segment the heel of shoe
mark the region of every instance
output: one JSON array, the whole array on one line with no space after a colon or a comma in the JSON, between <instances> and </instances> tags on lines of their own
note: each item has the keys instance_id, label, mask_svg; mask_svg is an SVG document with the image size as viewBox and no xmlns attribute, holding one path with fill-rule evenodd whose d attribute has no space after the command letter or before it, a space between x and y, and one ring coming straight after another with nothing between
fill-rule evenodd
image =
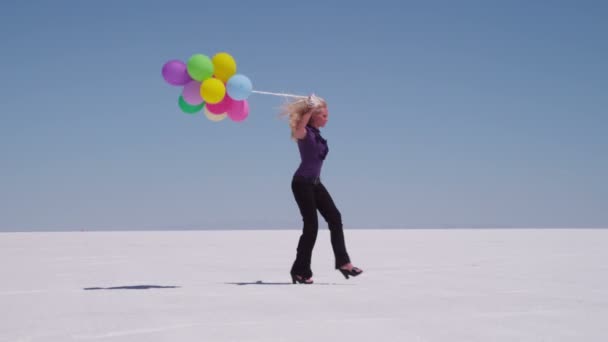
<instances>
[{"instance_id":1,"label":"heel of shoe","mask_svg":"<svg viewBox=\"0 0 608 342\"><path fill-rule=\"evenodd\" d=\"M349 270L343 269L340 268L339 271L343 274L346 279L349 279L349 276L351 276L355 277L359 275L364 272L362 270L356 267L353 267L353 268Z\"/></svg>"},{"instance_id":2,"label":"heel of shoe","mask_svg":"<svg viewBox=\"0 0 608 342\"><path fill-rule=\"evenodd\" d=\"M312 279L310 278L305 278L301 276L293 274L291 274L292 282L292 284L296 284L297 283L301 284L305 284L309 285L314 283Z\"/></svg>"}]
</instances>

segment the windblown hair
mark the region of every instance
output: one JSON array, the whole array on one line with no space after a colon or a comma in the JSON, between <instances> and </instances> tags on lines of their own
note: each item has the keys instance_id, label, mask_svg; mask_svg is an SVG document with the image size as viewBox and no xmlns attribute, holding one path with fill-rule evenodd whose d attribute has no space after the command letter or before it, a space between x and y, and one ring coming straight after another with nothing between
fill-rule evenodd
<instances>
[{"instance_id":1,"label":"windblown hair","mask_svg":"<svg viewBox=\"0 0 608 342\"><path fill-rule=\"evenodd\" d=\"M291 136L293 140L296 140L294 136L298 123L302 120L302 116L310 110L320 109L327 106L326 102L323 98L313 95L308 98L298 98L294 100L287 102L281 107L280 112L280 116L287 116L289 119L289 124L291 131ZM315 115L315 112L312 113Z\"/></svg>"}]
</instances>

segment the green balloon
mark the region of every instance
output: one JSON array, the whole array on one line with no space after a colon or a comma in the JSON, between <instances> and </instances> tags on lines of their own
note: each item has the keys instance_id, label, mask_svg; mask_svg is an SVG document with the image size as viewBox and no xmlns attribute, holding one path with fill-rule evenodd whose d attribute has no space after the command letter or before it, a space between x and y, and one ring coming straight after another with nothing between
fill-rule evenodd
<instances>
[{"instance_id":1,"label":"green balloon","mask_svg":"<svg viewBox=\"0 0 608 342\"><path fill-rule=\"evenodd\" d=\"M180 109L185 113L190 114L194 114L199 111L204 107L205 103L203 102L199 105L193 105L189 104L184 100L182 96L180 96L178 101Z\"/></svg>"},{"instance_id":2,"label":"green balloon","mask_svg":"<svg viewBox=\"0 0 608 342\"><path fill-rule=\"evenodd\" d=\"M208 56L201 54L195 54L188 60L187 65L187 70L190 77L195 80L201 82L206 79L212 77L214 70L213 62Z\"/></svg>"}]
</instances>

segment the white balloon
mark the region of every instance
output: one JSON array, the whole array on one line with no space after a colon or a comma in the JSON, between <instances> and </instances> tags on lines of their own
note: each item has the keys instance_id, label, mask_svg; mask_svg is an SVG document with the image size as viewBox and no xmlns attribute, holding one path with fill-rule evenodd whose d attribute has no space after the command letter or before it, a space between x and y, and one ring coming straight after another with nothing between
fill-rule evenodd
<instances>
[{"instance_id":1,"label":"white balloon","mask_svg":"<svg viewBox=\"0 0 608 342\"><path fill-rule=\"evenodd\" d=\"M206 106L205 105L204 112L206 118L213 122L218 122L223 120L227 117L227 113L218 114L214 114L208 111Z\"/></svg>"}]
</instances>

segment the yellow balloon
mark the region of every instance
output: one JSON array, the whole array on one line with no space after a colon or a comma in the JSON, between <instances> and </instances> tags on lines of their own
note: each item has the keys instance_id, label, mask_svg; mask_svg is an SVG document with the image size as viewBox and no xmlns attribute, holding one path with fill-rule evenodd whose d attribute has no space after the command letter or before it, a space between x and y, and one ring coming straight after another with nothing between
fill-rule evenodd
<instances>
[{"instance_id":1,"label":"yellow balloon","mask_svg":"<svg viewBox=\"0 0 608 342\"><path fill-rule=\"evenodd\" d=\"M204 112L206 118L213 122L218 122L223 120L227 117L227 113L218 114L214 114L208 111L205 105Z\"/></svg>"},{"instance_id":2,"label":"yellow balloon","mask_svg":"<svg viewBox=\"0 0 608 342\"><path fill-rule=\"evenodd\" d=\"M213 64L214 68L214 76L222 81L226 84L230 77L236 74L237 68L236 63L234 59L229 53L222 52L215 55L212 59Z\"/></svg>"},{"instance_id":3,"label":"yellow balloon","mask_svg":"<svg viewBox=\"0 0 608 342\"><path fill-rule=\"evenodd\" d=\"M216 104L222 101L226 93L226 89L224 84L221 80L214 78L210 78L203 81L200 88L201 97L203 98L206 103L212 104Z\"/></svg>"}]
</instances>

